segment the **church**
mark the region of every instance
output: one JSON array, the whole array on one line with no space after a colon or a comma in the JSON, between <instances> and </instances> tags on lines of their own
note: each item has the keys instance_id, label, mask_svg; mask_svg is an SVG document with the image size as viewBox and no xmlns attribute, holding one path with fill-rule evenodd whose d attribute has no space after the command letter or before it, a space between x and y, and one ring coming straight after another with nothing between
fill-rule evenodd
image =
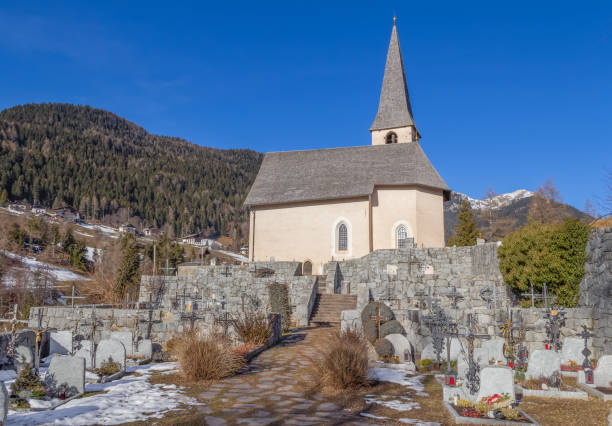
<instances>
[{"instance_id":1,"label":"church","mask_svg":"<svg viewBox=\"0 0 612 426\"><path fill-rule=\"evenodd\" d=\"M372 145L339 148L267 153L245 202L250 212L249 261L302 261L304 274L322 273L324 264L330 261L358 258L380 249L399 249L413 247L444 247L444 228L443 203L450 197L450 190L431 163L421 147L419 133L414 122L396 25L394 20L387 56L378 110L370 130Z\"/></svg>"}]
</instances>

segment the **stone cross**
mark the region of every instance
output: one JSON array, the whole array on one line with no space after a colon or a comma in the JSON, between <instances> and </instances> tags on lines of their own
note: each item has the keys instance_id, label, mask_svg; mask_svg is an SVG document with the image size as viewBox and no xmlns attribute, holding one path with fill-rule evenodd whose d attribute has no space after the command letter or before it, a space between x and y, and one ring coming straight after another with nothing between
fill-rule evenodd
<instances>
[{"instance_id":1,"label":"stone cross","mask_svg":"<svg viewBox=\"0 0 612 426\"><path fill-rule=\"evenodd\" d=\"M594 337L595 335L589 331L585 325L582 325L583 329L581 333L577 334L577 336L583 338L585 347L582 352L584 359L582 364L583 370L587 371L592 369L592 366L590 362L590 358L591 352L588 348L588 339Z\"/></svg>"},{"instance_id":2,"label":"stone cross","mask_svg":"<svg viewBox=\"0 0 612 426\"><path fill-rule=\"evenodd\" d=\"M377 325L377 339L381 338L380 337L380 321L383 320L383 321L387 320L387 318L383 316L380 315L380 309L378 306L376 309L376 315L371 317L371 319L376 321Z\"/></svg>"}]
</instances>

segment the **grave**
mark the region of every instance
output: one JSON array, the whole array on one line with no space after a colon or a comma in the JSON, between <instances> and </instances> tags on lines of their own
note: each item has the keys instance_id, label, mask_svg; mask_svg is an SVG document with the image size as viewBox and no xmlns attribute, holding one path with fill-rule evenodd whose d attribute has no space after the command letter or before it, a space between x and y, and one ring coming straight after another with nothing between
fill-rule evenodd
<instances>
[{"instance_id":1,"label":"grave","mask_svg":"<svg viewBox=\"0 0 612 426\"><path fill-rule=\"evenodd\" d=\"M8 411L8 402L9 396L3 381L0 381L0 424L5 425L7 417Z\"/></svg>"},{"instance_id":2,"label":"grave","mask_svg":"<svg viewBox=\"0 0 612 426\"><path fill-rule=\"evenodd\" d=\"M95 362L95 368L100 368L103 362L113 361L119 363L121 367L121 370L125 370L126 360L126 351L124 345L120 341L113 339L105 339L100 341L96 349Z\"/></svg>"},{"instance_id":3,"label":"grave","mask_svg":"<svg viewBox=\"0 0 612 426\"><path fill-rule=\"evenodd\" d=\"M151 340L149 339L144 339L140 341L139 340L137 351L135 351L134 356L139 357L137 358L142 358L145 360L149 360L152 358L153 350L153 345Z\"/></svg>"},{"instance_id":4,"label":"grave","mask_svg":"<svg viewBox=\"0 0 612 426\"><path fill-rule=\"evenodd\" d=\"M13 363L16 371L19 373L25 363L29 363L30 367L34 367L34 359L32 351L29 346L20 345L15 348Z\"/></svg>"},{"instance_id":5,"label":"grave","mask_svg":"<svg viewBox=\"0 0 612 426\"><path fill-rule=\"evenodd\" d=\"M113 339L119 341L123 344L126 352L126 356L133 356L134 352L133 343L133 335L131 331L112 331L110 332L103 332L102 336L104 340L105 339Z\"/></svg>"},{"instance_id":6,"label":"grave","mask_svg":"<svg viewBox=\"0 0 612 426\"><path fill-rule=\"evenodd\" d=\"M353 330L360 331L362 328L362 322L360 312L357 310L346 310L341 312L341 331L344 332L348 330Z\"/></svg>"},{"instance_id":7,"label":"grave","mask_svg":"<svg viewBox=\"0 0 612 426\"><path fill-rule=\"evenodd\" d=\"M593 382L596 387L611 387L610 383L612 382L612 355L604 355L599 359L596 367L593 372Z\"/></svg>"},{"instance_id":8,"label":"grave","mask_svg":"<svg viewBox=\"0 0 612 426\"><path fill-rule=\"evenodd\" d=\"M50 333L50 354L57 354L64 355L68 354L72 352L73 344L73 336L71 330L65 330L63 331L56 331Z\"/></svg>"},{"instance_id":9,"label":"grave","mask_svg":"<svg viewBox=\"0 0 612 426\"><path fill-rule=\"evenodd\" d=\"M549 350L540 350L534 350L529 359L528 366L526 374L526 378L530 379L531 378L537 379L541 377L550 378L556 372L560 375L561 359L561 355L555 351Z\"/></svg>"},{"instance_id":10,"label":"grave","mask_svg":"<svg viewBox=\"0 0 612 426\"><path fill-rule=\"evenodd\" d=\"M514 375L513 370L508 367L485 367L481 370L480 379L480 388L475 401L479 401L482 397L490 397L496 394L502 395L503 393L510 395L510 400L515 401L514 384Z\"/></svg>"},{"instance_id":11,"label":"grave","mask_svg":"<svg viewBox=\"0 0 612 426\"><path fill-rule=\"evenodd\" d=\"M570 365L570 361L576 362L578 366L582 365L584 360L584 356L582 352L584 348L584 344L583 339L574 337L564 338L561 354L561 361L562 365L566 366Z\"/></svg>"},{"instance_id":12,"label":"grave","mask_svg":"<svg viewBox=\"0 0 612 426\"><path fill-rule=\"evenodd\" d=\"M86 363L86 369L90 369L93 368L92 361L92 345L90 340L85 340L81 341L81 348L75 352L74 356L84 358Z\"/></svg>"},{"instance_id":13,"label":"grave","mask_svg":"<svg viewBox=\"0 0 612 426\"><path fill-rule=\"evenodd\" d=\"M475 357L481 365L485 365L490 363L490 360L494 360L496 362L502 362L505 366L506 362L506 359L504 355L504 348L505 340L500 338L494 338L487 341L483 341L480 348L475 350Z\"/></svg>"},{"instance_id":14,"label":"grave","mask_svg":"<svg viewBox=\"0 0 612 426\"><path fill-rule=\"evenodd\" d=\"M82 395L85 391L85 359L81 357L66 355L56 355L52 359L45 378L45 383L52 389L56 395L60 396L64 393L66 398L72 397L76 395Z\"/></svg>"},{"instance_id":15,"label":"grave","mask_svg":"<svg viewBox=\"0 0 612 426\"><path fill-rule=\"evenodd\" d=\"M451 360L457 360L461 351L461 344L458 339L451 339L450 352L450 356ZM421 360L426 359L436 359L436 354L433 346L433 342L426 345L421 354ZM446 341L444 341L443 349L440 355L442 360L447 360Z\"/></svg>"},{"instance_id":16,"label":"grave","mask_svg":"<svg viewBox=\"0 0 612 426\"><path fill-rule=\"evenodd\" d=\"M401 363L412 363L412 346L410 342L406 337L401 334L389 334L384 338L390 341L393 346L394 355L398 356Z\"/></svg>"}]
</instances>

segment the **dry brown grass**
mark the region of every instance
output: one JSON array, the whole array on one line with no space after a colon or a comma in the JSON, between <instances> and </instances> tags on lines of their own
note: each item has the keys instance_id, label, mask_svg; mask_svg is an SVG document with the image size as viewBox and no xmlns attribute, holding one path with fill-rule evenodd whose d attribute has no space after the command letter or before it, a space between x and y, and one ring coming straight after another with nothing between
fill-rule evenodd
<instances>
[{"instance_id":1,"label":"dry brown grass","mask_svg":"<svg viewBox=\"0 0 612 426\"><path fill-rule=\"evenodd\" d=\"M239 370L245 366L244 358L234 352L229 341L221 336L198 336L196 332L187 332L176 342L175 354L178 360L181 375L186 382L195 382L216 380L232 376Z\"/></svg>"},{"instance_id":2,"label":"dry brown grass","mask_svg":"<svg viewBox=\"0 0 612 426\"><path fill-rule=\"evenodd\" d=\"M363 387L368 384L367 372L368 366L367 349L366 342L360 332L349 330L344 332L337 331L332 334L324 346L324 350L320 362L314 362L315 375L321 387L339 390L344 389L353 389Z\"/></svg>"},{"instance_id":3,"label":"dry brown grass","mask_svg":"<svg viewBox=\"0 0 612 426\"><path fill-rule=\"evenodd\" d=\"M246 345L253 345L258 346L264 344L269 338L271 334L270 326L269 322L265 316L261 314L250 313L243 313L233 320L233 325L234 329L242 341Z\"/></svg>"}]
</instances>

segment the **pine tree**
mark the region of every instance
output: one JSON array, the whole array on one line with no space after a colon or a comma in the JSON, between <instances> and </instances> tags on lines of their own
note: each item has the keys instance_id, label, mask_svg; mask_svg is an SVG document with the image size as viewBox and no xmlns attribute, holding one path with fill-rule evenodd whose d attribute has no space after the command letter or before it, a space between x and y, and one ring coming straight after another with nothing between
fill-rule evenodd
<instances>
[{"instance_id":1,"label":"pine tree","mask_svg":"<svg viewBox=\"0 0 612 426\"><path fill-rule=\"evenodd\" d=\"M0 206L4 206L8 201L8 194L6 189L3 189L0 193Z\"/></svg>"},{"instance_id":2,"label":"pine tree","mask_svg":"<svg viewBox=\"0 0 612 426\"><path fill-rule=\"evenodd\" d=\"M119 268L117 272L114 289L116 296L122 299L128 291L133 295L137 294L141 276L139 255L135 237L131 234L126 234L121 241L121 260Z\"/></svg>"},{"instance_id":3,"label":"pine tree","mask_svg":"<svg viewBox=\"0 0 612 426\"><path fill-rule=\"evenodd\" d=\"M468 202L465 199L462 203L458 218L459 222L455 227L455 235L448 240L447 244L449 246L475 246L480 233L478 229Z\"/></svg>"}]
</instances>

